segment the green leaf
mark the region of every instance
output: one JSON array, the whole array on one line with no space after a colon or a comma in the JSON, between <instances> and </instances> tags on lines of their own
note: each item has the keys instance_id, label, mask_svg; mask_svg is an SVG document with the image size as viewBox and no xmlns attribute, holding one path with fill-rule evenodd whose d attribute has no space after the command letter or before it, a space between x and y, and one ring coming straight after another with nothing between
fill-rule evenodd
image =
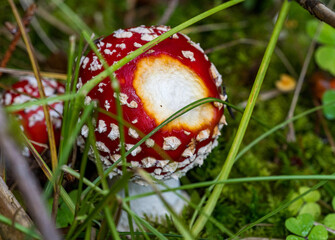
<instances>
[{"instance_id":1,"label":"green leaf","mask_svg":"<svg viewBox=\"0 0 335 240\"><path fill-rule=\"evenodd\" d=\"M335 197L333 197L332 202L332 206L335 211Z\"/></svg>"},{"instance_id":2,"label":"green leaf","mask_svg":"<svg viewBox=\"0 0 335 240\"><path fill-rule=\"evenodd\" d=\"M320 198L320 194L318 190L314 190L316 191L313 191L304 196L303 197L302 199L307 202L315 202L319 200ZM299 193L302 194L307 191L311 189L308 187L300 187L299 189Z\"/></svg>"},{"instance_id":3,"label":"green leaf","mask_svg":"<svg viewBox=\"0 0 335 240\"><path fill-rule=\"evenodd\" d=\"M333 214L328 214L324 219L324 225L325 225L330 228L335 230L335 213L331 213Z\"/></svg>"},{"instance_id":4,"label":"green leaf","mask_svg":"<svg viewBox=\"0 0 335 240\"><path fill-rule=\"evenodd\" d=\"M323 104L327 104L335 101L335 90L327 90L323 95L322 100ZM324 108L323 111L324 114L326 118L330 120L334 120L335 118L335 103L331 105ZM332 203L334 210L335 208L335 198L333 198Z\"/></svg>"},{"instance_id":5,"label":"green leaf","mask_svg":"<svg viewBox=\"0 0 335 240\"><path fill-rule=\"evenodd\" d=\"M316 225L318 226L314 226L312 230L311 231L311 232L308 237L309 240L327 240L328 238L328 233L325 227L320 225Z\"/></svg>"},{"instance_id":6,"label":"green leaf","mask_svg":"<svg viewBox=\"0 0 335 240\"><path fill-rule=\"evenodd\" d=\"M326 71L328 71L333 75L335 75L335 47L331 46L322 46L318 48L315 53L315 58L316 62L320 68Z\"/></svg>"},{"instance_id":7,"label":"green leaf","mask_svg":"<svg viewBox=\"0 0 335 240\"><path fill-rule=\"evenodd\" d=\"M73 216L71 212L64 202L63 201L58 210L56 220L56 225L61 228L66 227L71 224L73 220Z\"/></svg>"},{"instance_id":8,"label":"green leaf","mask_svg":"<svg viewBox=\"0 0 335 240\"><path fill-rule=\"evenodd\" d=\"M320 35L317 37L317 41L320 43L334 45L335 43L335 29L334 29L330 26L327 24L322 24ZM313 38L315 34L317 28L320 22L316 20L311 20L307 22L306 30L307 32L310 37Z\"/></svg>"},{"instance_id":9,"label":"green leaf","mask_svg":"<svg viewBox=\"0 0 335 240\"><path fill-rule=\"evenodd\" d=\"M319 217L321 213L321 209L319 205L317 203L313 202L309 202L305 204L301 209L299 213L299 215L305 214L309 214L313 216L315 218Z\"/></svg>"},{"instance_id":10,"label":"green leaf","mask_svg":"<svg viewBox=\"0 0 335 240\"><path fill-rule=\"evenodd\" d=\"M292 215L296 215L299 211L304 202L301 198L291 204L288 208L288 210L292 213L294 214ZM290 196L290 200L292 200L298 197L300 195L296 193L293 193L291 197Z\"/></svg>"},{"instance_id":11,"label":"green leaf","mask_svg":"<svg viewBox=\"0 0 335 240\"><path fill-rule=\"evenodd\" d=\"M286 220L285 223L286 228L291 232L295 234L303 237L307 236L311 229L312 229L314 220L312 215L308 214L302 214L304 215L300 215L296 218L292 217Z\"/></svg>"},{"instance_id":12,"label":"green leaf","mask_svg":"<svg viewBox=\"0 0 335 240\"><path fill-rule=\"evenodd\" d=\"M288 235L290 236L287 236L286 240L304 240L306 239L298 236L292 235Z\"/></svg>"}]
</instances>

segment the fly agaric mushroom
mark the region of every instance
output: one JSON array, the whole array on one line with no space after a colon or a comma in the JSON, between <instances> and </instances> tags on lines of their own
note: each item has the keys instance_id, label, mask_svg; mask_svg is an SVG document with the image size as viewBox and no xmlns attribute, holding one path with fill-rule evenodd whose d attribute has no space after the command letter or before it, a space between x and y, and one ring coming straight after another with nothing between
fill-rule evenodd
<instances>
[{"instance_id":1,"label":"fly agaric mushroom","mask_svg":"<svg viewBox=\"0 0 335 240\"><path fill-rule=\"evenodd\" d=\"M208 97L212 97L225 100L226 96L222 90L222 78L199 45L193 42L184 34L176 33L153 47L143 54L137 57L116 71L115 76L120 84L120 102L122 106L124 119L135 127L125 127L125 145L127 150L133 147L141 138L141 133L148 134L172 114L189 104L197 100ZM196 165L202 165L205 158L217 144L217 139L220 134L220 130L226 122L223 113L223 103L216 102L205 104L195 108L166 125L128 155L127 160L131 168L142 168L152 175L156 179L167 180L180 177ZM171 29L165 26L149 27L141 26L123 30L121 29L106 37L100 38L96 43L98 50L106 61L108 65L112 65L135 50ZM99 112L96 121L97 125L95 130L96 144L101 159L107 167L120 158L120 135L117 121ZM93 100L97 100L102 108L112 113L116 114L116 95L111 86L111 79L107 77L91 90L85 98L85 104L89 104ZM95 53L91 51L82 59L77 89L104 70L102 65ZM85 124L78 139L78 144L82 149L88 134L88 128ZM122 174L119 166L112 175ZM158 148L166 151L164 156L155 150ZM140 191L151 191L144 186ZM133 180L142 181L135 176Z\"/></svg>"},{"instance_id":2,"label":"fly agaric mushroom","mask_svg":"<svg viewBox=\"0 0 335 240\"><path fill-rule=\"evenodd\" d=\"M37 105L15 112L15 114L20 121L21 128L30 140L37 151L41 153L47 148L48 138L47 129L43 109L43 107ZM20 78L18 82L12 85L10 90L5 91L2 98L4 104L5 106L24 103L40 97L36 78L29 76L25 76ZM50 114L54 129L56 142L58 142L60 137L60 132L62 121L61 117L63 110L63 102L55 102L50 104ZM42 81L46 97L49 97L64 93L64 85L53 80L43 79ZM30 156L30 152L26 146L23 151L23 155Z\"/></svg>"}]
</instances>

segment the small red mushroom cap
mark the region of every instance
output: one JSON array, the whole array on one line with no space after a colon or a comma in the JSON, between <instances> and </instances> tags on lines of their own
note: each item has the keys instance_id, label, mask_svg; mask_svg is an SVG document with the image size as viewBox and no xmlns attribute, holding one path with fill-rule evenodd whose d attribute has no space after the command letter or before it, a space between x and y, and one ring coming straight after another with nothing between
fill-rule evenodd
<instances>
[{"instance_id":1,"label":"small red mushroom cap","mask_svg":"<svg viewBox=\"0 0 335 240\"><path fill-rule=\"evenodd\" d=\"M19 118L22 129L26 135L32 142L37 151L41 153L45 150L48 143L48 137L46 124L43 109L43 107L36 105L14 113ZM12 85L10 91L5 91L2 98L4 104L5 106L24 103L40 97L36 78L30 76L20 77L19 81ZM60 136L60 131L62 122L63 102L55 102L50 104L50 114L54 129L56 142L59 142ZM54 80L44 79L42 81L46 97L56 96L65 92L64 85ZM25 156L30 156L29 151L26 147L23 152Z\"/></svg>"},{"instance_id":2,"label":"small red mushroom cap","mask_svg":"<svg viewBox=\"0 0 335 240\"><path fill-rule=\"evenodd\" d=\"M135 127L125 127L125 145L127 150L134 146L144 135L149 133L171 115L192 102L207 97L226 99L221 89L222 79L215 67L208 59L199 45L194 43L185 35L177 33L153 47L116 71L115 75L120 84L121 91L120 100L123 110L123 118ZM221 127L226 123L223 113L223 105L217 102L202 105L179 117L162 128L143 144L132 151L127 160L132 167L141 167L158 179L165 179L181 176L196 165L202 165L204 159L217 144L217 137L219 136ZM100 39L97 43L98 49L109 65L112 65L135 50L171 29L165 26L149 27L141 26L124 30L120 29L108 36ZM95 134L98 148L102 160L108 166L120 158L120 136L117 121L99 112ZM116 95L111 86L111 80L107 77L88 93L85 99L86 105L93 100L98 100L102 108L112 113L116 113L115 99ZM104 70L97 56L91 51L82 60L77 89ZM85 125L78 140L79 146L83 147L89 129ZM165 151L165 155L156 151L157 148ZM120 169L115 169L116 173L121 173Z\"/></svg>"}]
</instances>

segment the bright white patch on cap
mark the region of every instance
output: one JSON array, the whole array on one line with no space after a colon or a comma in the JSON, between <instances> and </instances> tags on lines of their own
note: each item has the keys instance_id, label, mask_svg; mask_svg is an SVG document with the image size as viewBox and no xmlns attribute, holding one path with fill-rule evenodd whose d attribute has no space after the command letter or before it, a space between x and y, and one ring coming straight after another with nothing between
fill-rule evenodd
<instances>
[{"instance_id":1,"label":"bright white patch on cap","mask_svg":"<svg viewBox=\"0 0 335 240\"><path fill-rule=\"evenodd\" d=\"M107 101L109 100L105 100L105 102L104 106L107 111L108 111L110 107L110 103Z\"/></svg>"},{"instance_id":2,"label":"bright white patch on cap","mask_svg":"<svg viewBox=\"0 0 335 240\"><path fill-rule=\"evenodd\" d=\"M195 101L209 96L209 91L202 80L196 73L176 59L166 55L161 55L158 57L151 57L143 58L138 62L133 83L136 93L141 99L146 113L156 121L157 125L161 123L174 113L189 104ZM214 116L214 106L211 104L204 104L181 116L164 127L166 128L179 127L183 127L188 130L201 128L201 126L210 123Z\"/></svg>"},{"instance_id":3,"label":"bright white patch on cap","mask_svg":"<svg viewBox=\"0 0 335 240\"><path fill-rule=\"evenodd\" d=\"M141 160L141 161L143 165L144 168L149 168L155 166L155 165L157 161L155 158L149 157L147 157Z\"/></svg>"},{"instance_id":4,"label":"bright white patch on cap","mask_svg":"<svg viewBox=\"0 0 335 240\"><path fill-rule=\"evenodd\" d=\"M113 45L111 43L107 43L106 46L106 48L109 48Z\"/></svg>"},{"instance_id":5,"label":"bright white patch on cap","mask_svg":"<svg viewBox=\"0 0 335 240\"><path fill-rule=\"evenodd\" d=\"M222 109L223 105L223 103L219 102L215 102L213 103L215 107L217 107L220 111Z\"/></svg>"},{"instance_id":6,"label":"bright white patch on cap","mask_svg":"<svg viewBox=\"0 0 335 240\"><path fill-rule=\"evenodd\" d=\"M184 161L178 163L178 168L182 168L189 164L190 164L190 160L189 159L185 159Z\"/></svg>"},{"instance_id":7,"label":"bright white patch on cap","mask_svg":"<svg viewBox=\"0 0 335 240\"><path fill-rule=\"evenodd\" d=\"M168 172L172 173L175 172L178 167L178 162L172 162L170 163L163 168L163 172Z\"/></svg>"},{"instance_id":8,"label":"bright white patch on cap","mask_svg":"<svg viewBox=\"0 0 335 240\"><path fill-rule=\"evenodd\" d=\"M91 62L89 70L94 71L98 70L102 68L102 64L98 61L98 57L97 56L93 56L93 61Z\"/></svg>"},{"instance_id":9,"label":"bright white patch on cap","mask_svg":"<svg viewBox=\"0 0 335 240\"><path fill-rule=\"evenodd\" d=\"M203 130L197 135L196 140L200 142L209 138L210 132L210 130L208 129L204 129L206 130Z\"/></svg>"},{"instance_id":10,"label":"bright white patch on cap","mask_svg":"<svg viewBox=\"0 0 335 240\"><path fill-rule=\"evenodd\" d=\"M192 132L184 131L185 135L190 135L191 133Z\"/></svg>"},{"instance_id":11,"label":"bright white patch on cap","mask_svg":"<svg viewBox=\"0 0 335 240\"><path fill-rule=\"evenodd\" d=\"M83 125L82 129L81 130L81 135L83 135L86 139L88 136L89 129L87 125Z\"/></svg>"},{"instance_id":12,"label":"bright white patch on cap","mask_svg":"<svg viewBox=\"0 0 335 240\"><path fill-rule=\"evenodd\" d=\"M16 104L19 104L24 103L31 100L31 97L24 95L18 95L18 96L14 98L14 102L12 103Z\"/></svg>"},{"instance_id":13,"label":"bright white patch on cap","mask_svg":"<svg viewBox=\"0 0 335 240\"><path fill-rule=\"evenodd\" d=\"M213 128L213 133L212 138L216 138L222 134L220 132L218 126L215 126L214 130Z\"/></svg>"},{"instance_id":14,"label":"bright white patch on cap","mask_svg":"<svg viewBox=\"0 0 335 240\"><path fill-rule=\"evenodd\" d=\"M138 48L142 47L142 44L135 42L134 41L134 46Z\"/></svg>"},{"instance_id":15,"label":"bright white patch on cap","mask_svg":"<svg viewBox=\"0 0 335 240\"><path fill-rule=\"evenodd\" d=\"M139 152L141 152L142 149L139 145L138 147L134 149L131 153L132 156L136 156ZM135 144L126 144L126 150L129 151L134 145Z\"/></svg>"},{"instance_id":16,"label":"bright white patch on cap","mask_svg":"<svg viewBox=\"0 0 335 240\"><path fill-rule=\"evenodd\" d=\"M142 165L137 161L131 161L130 164L131 162L131 167L134 168L138 168Z\"/></svg>"},{"instance_id":17,"label":"bright white patch on cap","mask_svg":"<svg viewBox=\"0 0 335 240\"><path fill-rule=\"evenodd\" d=\"M135 124L139 121L138 120L137 117L136 119L135 119L130 123Z\"/></svg>"},{"instance_id":18,"label":"bright white patch on cap","mask_svg":"<svg viewBox=\"0 0 335 240\"><path fill-rule=\"evenodd\" d=\"M119 127L116 124L112 123L110 124L111 130L109 134L108 133L108 138L112 139L110 140L115 140L120 137Z\"/></svg>"},{"instance_id":19,"label":"bright white patch on cap","mask_svg":"<svg viewBox=\"0 0 335 240\"><path fill-rule=\"evenodd\" d=\"M42 110L41 110L39 111L38 111L34 114L29 117L28 122L29 122L28 126L31 127L35 125L37 123L35 122L43 121L44 119L44 114Z\"/></svg>"},{"instance_id":20,"label":"bright white patch on cap","mask_svg":"<svg viewBox=\"0 0 335 240\"><path fill-rule=\"evenodd\" d=\"M120 93L119 96L120 104L123 105L128 105L127 99L128 101L128 96L126 94L122 93ZM115 93L113 95L116 99L117 95L116 93Z\"/></svg>"},{"instance_id":21,"label":"bright white patch on cap","mask_svg":"<svg viewBox=\"0 0 335 240\"><path fill-rule=\"evenodd\" d=\"M168 160L159 160L157 163L157 167L161 167L162 168L166 166L170 161Z\"/></svg>"},{"instance_id":22,"label":"bright white patch on cap","mask_svg":"<svg viewBox=\"0 0 335 240\"><path fill-rule=\"evenodd\" d=\"M126 45L123 43L119 44L116 44L116 47L122 49L122 50L126 48Z\"/></svg>"},{"instance_id":23,"label":"bright white patch on cap","mask_svg":"<svg viewBox=\"0 0 335 240\"><path fill-rule=\"evenodd\" d=\"M97 149L100 151L109 153L110 151L104 143L100 141L97 141L96 144Z\"/></svg>"},{"instance_id":24,"label":"bright white patch on cap","mask_svg":"<svg viewBox=\"0 0 335 240\"><path fill-rule=\"evenodd\" d=\"M129 136L133 137L132 138L136 139L140 136L139 135L136 130L132 129L134 128L129 128L128 132Z\"/></svg>"},{"instance_id":25,"label":"bright white patch on cap","mask_svg":"<svg viewBox=\"0 0 335 240\"><path fill-rule=\"evenodd\" d=\"M113 154L111 157L111 159L114 163L115 162L121 158L121 155L117 154Z\"/></svg>"},{"instance_id":26,"label":"bright white patch on cap","mask_svg":"<svg viewBox=\"0 0 335 240\"><path fill-rule=\"evenodd\" d=\"M220 94L220 99L224 101L226 101L228 97L229 96L225 95Z\"/></svg>"},{"instance_id":27,"label":"bright white patch on cap","mask_svg":"<svg viewBox=\"0 0 335 240\"><path fill-rule=\"evenodd\" d=\"M120 30L115 31L113 35L114 37L119 38L128 38L132 37L133 33L132 35L132 32L129 32L122 29L118 29Z\"/></svg>"},{"instance_id":28,"label":"bright white patch on cap","mask_svg":"<svg viewBox=\"0 0 335 240\"><path fill-rule=\"evenodd\" d=\"M162 171L162 169L158 168L157 167L154 171L155 174L160 175Z\"/></svg>"},{"instance_id":29,"label":"bright white patch on cap","mask_svg":"<svg viewBox=\"0 0 335 240\"><path fill-rule=\"evenodd\" d=\"M211 74L215 81L215 83L217 87L221 86L222 82L222 77L214 65L215 64L211 64L210 70Z\"/></svg>"},{"instance_id":30,"label":"bright white patch on cap","mask_svg":"<svg viewBox=\"0 0 335 240\"><path fill-rule=\"evenodd\" d=\"M203 53L204 53L204 50L201 48L200 43L195 43L192 41L191 40L191 45Z\"/></svg>"},{"instance_id":31,"label":"bright white patch on cap","mask_svg":"<svg viewBox=\"0 0 335 240\"><path fill-rule=\"evenodd\" d=\"M87 96L86 95L84 102L85 105L89 105L90 104L92 100L91 97Z\"/></svg>"},{"instance_id":32,"label":"bright white patch on cap","mask_svg":"<svg viewBox=\"0 0 335 240\"><path fill-rule=\"evenodd\" d=\"M130 108L137 108L138 107L138 103L136 101L132 100L131 102L126 105Z\"/></svg>"},{"instance_id":33,"label":"bright white patch on cap","mask_svg":"<svg viewBox=\"0 0 335 240\"><path fill-rule=\"evenodd\" d=\"M108 131L107 130L107 126L104 120L99 120L98 125L97 131L100 133Z\"/></svg>"},{"instance_id":34,"label":"bright white patch on cap","mask_svg":"<svg viewBox=\"0 0 335 240\"><path fill-rule=\"evenodd\" d=\"M179 39L178 35L177 34L173 34L172 37L174 39Z\"/></svg>"},{"instance_id":35,"label":"bright white patch on cap","mask_svg":"<svg viewBox=\"0 0 335 240\"><path fill-rule=\"evenodd\" d=\"M187 157L192 157L194 155L195 149L196 148L190 147L188 148L186 148L182 154L182 157L189 158Z\"/></svg>"},{"instance_id":36,"label":"bright white patch on cap","mask_svg":"<svg viewBox=\"0 0 335 240\"><path fill-rule=\"evenodd\" d=\"M84 59L82 64L82 68L85 69L88 62L89 62L89 58L88 57L84 57L86 58Z\"/></svg>"},{"instance_id":37,"label":"bright white patch on cap","mask_svg":"<svg viewBox=\"0 0 335 240\"><path fill-rule=\"evenodd\" d=\"M149 148L154 146L155 142L153 139L148 138L145 142L146 146L149 147Z\"/></svg>"},{"instance_id":38,"label":"bright white patch on cap","mask_svg":"<svg viewBox=\"0 0 335 240\"><path fill-rule=\"evenodd\" d=\"M200 148L197 153L200 155L206 155L210 153L212 149L212 144L210 141L210 143Z\"/></svg>"},{"instance_id":39,"label":"bright white patch on cap","mask_svg":"<svg viewBox=\"0 0 335 240\"><path fill-rule=\"evenodd\" d=\"M181 141L176 137L172 136L173 137L168 137L164 138L163 146L163 150L175 150L181 145Z\"/></svg>"},{"instance_id":40,"label":"bright white patch on cap","mask_svg":"<svg viewBox=\"0 0 335 240\"><path fill-rule=\"evenodd\" d=\"M146 34L152 33L152 30L151 29L139 26L140 27L137 27L129 29L129 31L134 32L141 34L148 33Z\"/></svg>"},{"instance_id":41,"label":"bright white patch on cap","mask_svg":"<svg viewBox=\"0 0 335 240\"><path fill-rule=\"evenodd\" d=\"M219 123L224 125L228 125L226 121L225 115L222 115L222 116Z\"/></svg>"},{"instance_id":42,"label":"bright white patch on cap","mask_svg":"<svg viewBox=\"0 0 335 240\"><path fill-rule=\"evenodd\" d=\"M156 34L142 34L141 36L141 40L146 41L151 41L158 37L158 35Z\"/></svg>"},{"instance_id":43,"label":"bright white patch on cap","mask_svg":"<svg viewBox=\"0 0 335 240\"><path fill-rule=\"evenodd\" d=\"M192 63L194 60L195 62L194 53L190 51L182 51L183 56L186 58L190 59Z\"/></svg>"},{"instance_id":44,"label":"bright white patch on cap","mask_svg":"<svg viewBox=\"0 0 335 240\"><path fill-rule=\"evenodd\" d=\"M78 82L76 86L78 90L83 86L82 80L79 76L78 81Z\"/></svg>"}]
</instances>

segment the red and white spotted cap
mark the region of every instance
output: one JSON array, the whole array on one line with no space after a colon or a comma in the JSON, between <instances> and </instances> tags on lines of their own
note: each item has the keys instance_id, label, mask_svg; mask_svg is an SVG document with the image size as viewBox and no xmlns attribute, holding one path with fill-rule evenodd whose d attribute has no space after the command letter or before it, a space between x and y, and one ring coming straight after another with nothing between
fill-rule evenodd
<instances>
[{"instance_id":1,"label":"red and white spotted cap","mask_svg":"<svg viewBox=\"0 0 335 240\"><path fill-rule=\"evenodd\" d=\"M215 67L208 59L199 45L194 43L185 35L177 33L153 47L124 66L116 71L115 75L120 84L121 91L120 100L123 110L123 118L134 126L125 128L125 142L127 151L141 139L141 133L147 134L160 124L172 114L194 101L207 97L226 99L221 89L222 79ZM220 134L220 129L226 122L223 113L223 104L217 103L207 103L194 109L171 122L156 133L143 144L132 151L127 160L132 168L142 168L158 179L178 178L196 165L202 165L205 158L217 144L217 139ZM171 29L165 26L157 26L149 27L141 26L124 30L121 29L106 37L100 39L96 42L98 49L109 65L112 65L135 50ZM120 158L120 136L117 121L99 112L95 132L97 149L104 164L108 166ZM111 80L107 77L88 93L85 99L85 105L94 100L98 100L102 108L112 113L116 113L115 99L116 95L111 86ZM77 89L104 70L97 56L91 51L82 60ZM83 126L77 145L83 147L88 134L88 126ZM113 174L120 174L121 170L117 168ZM156 149L164 150L165 154L158 153Z\"/></svg>"},{"instance_id":2,"label":"red and white spotted cap","mask_svg":"<svg viewBox=\"0 0 335 240\"><path fill-rule=\"evenodd\" d=\"M32 142L37 151L41 153L45 150L48 143L48 137L45 119L43 109L43 107L37 105L15 112L15 114L20 121L21 128L27 136ZM20 77L19 81L12 85L10 91L5 91L2 97L3 102L5 106L24 103L40 97L36 78L31 76ZM50 104L50 114L54 129L56 142L59 142L60 136L60 131L62 122L63 102L55 102ZM64 93L65 90L64 85L54 80L44 79L42 81L45 93L47 97L55 96ZM27 147L25 147L23 153L26 157L31 155Z\"/></svg>"}]
</instances>

